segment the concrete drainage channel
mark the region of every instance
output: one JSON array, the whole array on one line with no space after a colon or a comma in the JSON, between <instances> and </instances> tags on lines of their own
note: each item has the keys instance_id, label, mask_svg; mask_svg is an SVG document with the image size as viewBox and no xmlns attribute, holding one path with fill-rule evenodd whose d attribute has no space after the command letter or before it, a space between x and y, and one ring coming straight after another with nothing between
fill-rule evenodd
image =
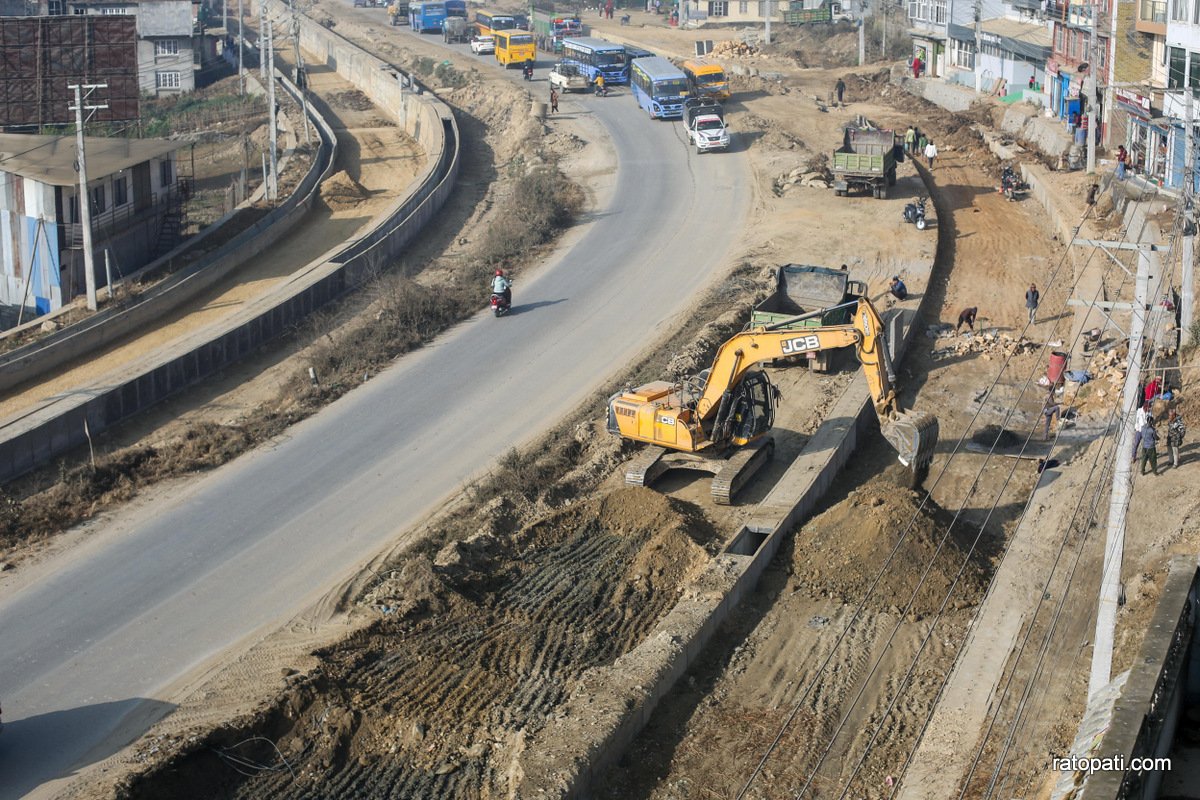
<instances>
[{"instance_id":1,"label":"concrete drainage channel","mask_svg":"<svg viewBox=\"0 0 1200 800\"><path fill-rule=\"evenodd\" d=\"M367 279L396 258L442 207L453 189L459 170L459 133L449 106L417 87L404 92L390 66L307 18L300 18L301 43L308 51L324 54L325 61L386 112L393 114L426 151L429 165L412 194L395 202L371 233L337 251L326 254L297 272L285 291L263 299L230 318L204 342L184 342L159 354L155 360L124 378L89 391L71 393L7 426L0 441L0 482L15 478L86 442L89 438L232 364L295 325L298 321ZM310 111L328 156L319 174L310 173L289 202L296 201L282 216L303 214L331 169L335 135L324 119ZM269 13L291 17L281 4L267 3ZM245 233L267 238L275 236L271 229L261 230L256 226Z\"/></svg>"}]
</instances>

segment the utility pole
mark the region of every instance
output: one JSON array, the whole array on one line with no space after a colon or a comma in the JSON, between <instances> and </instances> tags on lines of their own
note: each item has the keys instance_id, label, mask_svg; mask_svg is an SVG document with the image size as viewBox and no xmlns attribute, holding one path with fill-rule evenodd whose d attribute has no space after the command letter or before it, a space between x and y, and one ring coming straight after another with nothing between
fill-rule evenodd
<instances>
[{"instance_id":1,"label":"utility pole","mask_svg":"<svg viewBox=\"0 0 1200 800\"><path fill-rule=\"evenodd\" d=\"M296 0L291 0L292 15L291 20L294 45L294 57L296 68L296 83L301 96L302 110L302 123L304 130L306 146L312 144L311 135L308 123L307 83L300 43L300 22L297 9Z\"/></svg>"},{"instance_id":2,"label":"utility pole","mask_svg":"<svg viewBox=\"0 0 1200 800\"><path fill-rule=\"evenodd\" d=\"M246 85L244 69L244 36L243 25L244 21L243 10L243 0L238 0L238 61L239 91L240 95L244 96L246 91Z\"/></svg>"},{"instance_id":3,"label":"utility pole","mask_svg":"<svg viewBox=\"0 0 1200 800\"><path fill-rule=\"evenodd\" d=\"M982 52L981 48L982 38L982 0L975 0L974 5L974 43L975 41L974 67L975 89L977 93L982 93L982 79L983 75L982 64Z\"/></svg>"},{"instance_id":4,"label":"utility pole","mask_svg":"<svg viewBox=\"0 0 1200 800\"><path fill-rule=\"evenodd\" d=\"M887 60L887 30L889 11L888 0L879 0L879 4L882 11L881 55L882 60Z\"/></svg>"},{"instance_id":5,"label":"utility pole","mask_svg":"<svg viewBox=\"0 0 1200 800\"><path fill-rule=\"evenodd\" d=\"M1121 568L1130 490L1132 478L1133 449L1135 440L1134 417L1141 400L1138 392L1148 306L1150 258L1145 248L1138 248L1134 306L1131 317L1127 370L1121 399L1123 414L1117 441L1100 593L1098 606L1088 693L1089 699L1111 681L1111 672L1116 618L1121 596Z\"/></svg>"},{"instance_id":6,"label":"utility pole","mask_svg":"<svg viewBox=\"0 0 1200 800\"><path fill-rule=\"evenodd\" d=\"M771 13L772 9L771 4L771 0L765 0L765 45L771 45Z\"/></svg>"},{"instance_id":7,"label":"utility pole","mask_svg":"<svg viewBox=\"0 0 1200 800\"><path fill-rule=\"evenodd\" d=\"M269 115L269 163L270 167L269 180L267 189L268 199L274 203L278 198L277 147L277 122L275 92L275 81L273 24L272 20L268 19L265 26L267 57L267 76Z\"/></svg>"},{"instance_id":8,"label":"utility pole","mask_svg":"<svg viewBox=\"0 0 1200 800\"><path fill-rule=\"evenodd\" d=\"M1096 114L1097 74L1099 67L1096 57L1098 40L1097 33L1098 17L1100 8L1099 0L1095 0L1094 4L1090 6L1089 42L1088 49L1088 71L1083 83L1084 95L1086 96L1088 129L1086 135L1086 174L1094 174L1096 157L1096 137L1098 122Z\"/></svg>"},{"instance_id":9,"label":"utility pole","mask_svg":"<svg viewBox=\"0 0 1200 800\"><path fill-rule=\"evenodd\" d=\"M1194 292L1194 246L1196 227L1195 200L1195 179L1196 171L1194 127L1195 123L1194 99L1194 90L1188 87L1185 96L1185 148L1183 194L1183 207L1185 218L1182 241L1182 256L1180 312L1180 346L1193 344L1191 334L1193 318Z\"/></svg>"},{"instance_id":10,"label":"utility pole","mask_svg":"<svg viewBox=\"0 0 1200 800\"><path fill-rule=\"evenodd\" d=\"M867 4L867 0L858 0L859 7L858 20L858 64L861 68L866 62L865 47L865 23Z\"/></svg>"},{"instance_id":11,"label":"utility pole","mask_svg":"<svg viewBox=\"0 0 1200 800\"><path fill-rule=\"evenodd\" d=\"M260 66L260 78L265 83L267 79L267 60L264 49L267 24L266 5L264 2L260 2L259 38L258 47Z\"/></svg>"},{"instance_id":12,"label":"utility pole","mask_svg":"<svg viewBox=\"0 0 1200 800\"><path fill-rule=\"evenodd\" d=\"M75 93L75 105L69 109L75 111L77 132L77 153L79 180L79 204L81 216L86 296L87 308L92 311L98 310L92 235L92 224L87 172L84 133L85 118L84 113L108 108L108 103L84 105L84 101L95 89L107 89L107 84L74 84L67 87Z\"/></svg>"}]
</instances>

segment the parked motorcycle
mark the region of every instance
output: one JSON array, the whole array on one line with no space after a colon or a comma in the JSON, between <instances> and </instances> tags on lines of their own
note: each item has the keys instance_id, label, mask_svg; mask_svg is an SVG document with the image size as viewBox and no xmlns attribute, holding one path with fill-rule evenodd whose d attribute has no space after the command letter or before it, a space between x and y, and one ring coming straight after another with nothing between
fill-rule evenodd
<instances>
[{"instance_id":1,"label":"parked motorcycle","mask_svg":"<svg viewBox=\"0 0 1200 800\"><path fill-rule=\"evenodd\" d=\"M906 204L903 210L903 218L906 223L915 224L918 230L923 230L927 228L926 213L926 198L922 196L913 201Z\"/></svg>"},{"instance_id":2,"label":"parked motorcycle","mask_svg":"<svg viewBox=\"0 0 1200 800\"><path fill-rule=\"evenodd\" d=\"M1020 199L1026 195L1030 189L1029 184L1018 177L1013 167L1009 165L1005 165L1002 170L1001 179L1001 184L998 191L1004 195L1008 200L1012 201Z\"/></svg>"}]
</instances>

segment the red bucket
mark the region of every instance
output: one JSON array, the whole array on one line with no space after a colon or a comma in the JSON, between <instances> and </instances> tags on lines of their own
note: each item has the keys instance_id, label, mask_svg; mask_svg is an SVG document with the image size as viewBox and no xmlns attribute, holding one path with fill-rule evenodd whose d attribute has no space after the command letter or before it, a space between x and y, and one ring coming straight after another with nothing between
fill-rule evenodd
<instances>
[{"instance_id":1,"label":"red bucket","mask_svg":"<svg viewBox=\"0 0 1200 800\"><path fill-rule=\"evenodd\" d=\"M1065 371L1067 362L1069 358L1069 354L1059 351L1053 351L1050 355L1047 373L1047 377L1051 385L1057 385Z\"/></svg>"}]
</instances>

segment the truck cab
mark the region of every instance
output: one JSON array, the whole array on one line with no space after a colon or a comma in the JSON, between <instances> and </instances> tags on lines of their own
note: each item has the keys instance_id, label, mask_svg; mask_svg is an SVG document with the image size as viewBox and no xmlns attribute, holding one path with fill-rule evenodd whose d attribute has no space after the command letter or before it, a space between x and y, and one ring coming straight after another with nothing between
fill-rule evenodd
<instances>
[{"instance_id":1,"label":"truck cab","mask_svg":"<svg viewBox=\"0 0 1200 800\"><path fill-rule=\"evenodd\" d=\"M730 135L724 120L724 114L720 103L708 98L692 98L685 101L684 119L690 141L698 153L716 150L727 150L730 145Z\"/></svg>"}]
</instances>

